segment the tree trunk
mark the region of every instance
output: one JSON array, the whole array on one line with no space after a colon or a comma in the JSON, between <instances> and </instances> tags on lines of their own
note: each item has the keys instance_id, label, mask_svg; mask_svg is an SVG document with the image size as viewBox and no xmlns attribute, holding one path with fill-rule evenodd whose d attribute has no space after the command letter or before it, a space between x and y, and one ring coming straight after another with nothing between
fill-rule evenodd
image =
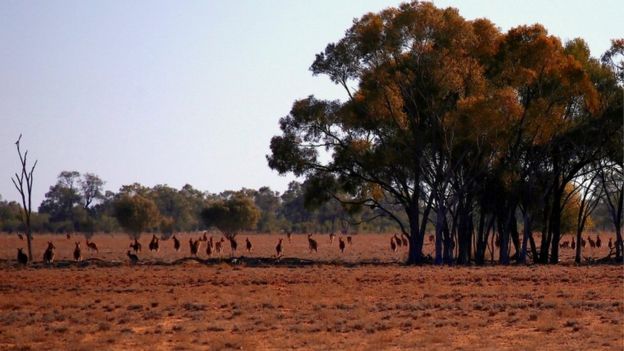
<instances>
[{"instance_id":1,"label":"tree trunk","mask_svg":"<svg viewBox=\"0 0 624 351\"><path fill-rule=\"evenodd\" d=\"M426 229L428 222L430 212L432 208L434 197L434 192L432 191L430 195L421 219L420 229L420 233L423 237L424 238L425 237Z\"/></svg>"},{"instance_id":2,"label":"tree trunk","mask_svg":"<svg viewBox=\"0 0 624 351\"><path fill-rule=\"evenodd\" d=\"M539 258L539 262L544 264L548 262L548 251L550 240L550 222L551 214L550 204L548 204L544 207L543 214L543 221L541 241L540 251Z\"/></svg>"},{"instance_id":3,"label":"tree trunk","mask_svg":"<svg viewBox=\"0 0 624 351\"><path fill-rule=\"evenodd\" d=\"M624 250L624 244L622 239L621 228L622 227L618 227L617 229L616 227L616 241L615 245L616 249L616 259L618 262L622 261L622 253Z\"/></svg>"},{"instance_id":4,"label":"tree trunk","mask_svg":"<svg viewBox=\"0 0 624 351\"><path fill-rule=\"evenodd\" d=\"M564 191L559 186L553 194L553 199L551 217L551 226L552 237L550 263L554 264L558 263L559 259L559 244L561 232L561 214L562 210L561 205L561 199Z\"/></svg>"},{"instance_id":5,"label":"tree trunk","mask_svg":"<svg viewBox=\"0 0 624 351\"><path fill-rule=\"evenodd\" d=\"M589 210L588 205L584 196L583 198L578 211L577 218L577 225L576 242L579 243L581 242L582 234L585 225L586 219L589 214L585 212ZM581 246L580 244L576 246L575 255L575 263L580 265L581 261Z\"/></svg>"},{"instance_id":6,"label":"tree trunk","mask_svg":"<svg viewBox=\"0 0 624 351\"><path fill-rule=\"evenodd\" d=\"M520 254L518 258L518 262L522 264L526 264L527 244L531 235L532 228L531 217L527 210L523 214L523 235L522 246Z\"/></svg>"},{"instance_id":7,"label":"tree trunk","mask_svg":"<svg viewBox=\"0 0 624 351\"><path fill-rule=\"evenodd\" d=\"M26 229L27 243L27 247L28 251L29 261L31 261L33 260L32 249L32 231L30 227L30 224L28 224Z\"/></svg>"},{"instance_id":8,"label":"tree trunk","mask_svg":"<svg viewBox=\"0 0 624 351\"><path fill-rule=\"evenodd\" d=\"M443 233L444 237L443 254L443 259L445 264L452 265L453 263L453 257L452 236L449 230L448 221L445 216L443 219Z\"/></svg>"},{"instance_id":9,"label":"tree trunk","mask_svg":"<svg viewBox=\"0 0 624 351\"><path fill-rule=\"evenodd\" d=\"M422 258L423 236L419 229L419 210L418 205L414 205L407 210L410 229L409 245L408 252L407 264L413 265L422 263Z\"/></svg>"},{"instance_id":10,"label":"tree trunk","mask_svg":"<svg viewBox=\"0 0 624 351\"><path fill-rule=\"evenodd\" d=\"M577 246L576 244L575 253L575 263L580 264L581 262L581 249L582 247L581 242L582 230L579 225L579 227L577 227L576 240Z\"/></svg>"},{"instance_id":11,"label":"tree trunk","mask_svg":"<svg viewBox=\"0 0 624 351\"><path fill-rule=\"evenodd\" d=\"M28 208L25 207L23 210L24 210L24 214L25 222L24 220L25 228L25 232L27 240L27 246L29 261L30 263L33 259L32 250L32 239L31 218L31 212L30 207ZM30 205L30 192L29 195L29 201L28 205Z\"/></svg>"},{"instance_id":12,"label":"tree trunk","mask_svg":"<svg viewBox=\"0 0 624 351\"><path fill-rule=\"evenodd\" d=\"M495 261L494 259L495 243L495 238L498 226L496 222L496 216L494 216L493 220L492 218L493 225L491 229L492 229L491 241L490 245L491 251L490 250L491 257L491 261L492 265Z\"/></svg>"},{"instance_id":13,"label":"tree trunk","mask_svg":"<svg viewBox=\"0 0 624 351\"><path fill-rule=\"evenodd\" d=\"M512 216L510 224L510 236L512 240L511 240L514 246L515 251L514 256L513 256L517 263L518 261L521 249L521 245L520 242L518 229L517 224L517 220L515 215L515 211L514 209L514 213Z\"/></svg>"},{"instance_id":14,"label":"tree trunk","mask_svg":"<svg viewBox=\"0 0 624 351\"><path fill-rule=\"evenodd\" d=\"M463 264L465 265L470 263L471 255L472 231L471 225L472 219L470 213L470 201L468 196L464 201L461 201L458 207L458 264Z\"/></svg>"},{"instance_id":15,"label":"tree trunk","mask_svg":"<svg viewBox=\"0 0 624 351\"><path fill-rule=\"evenodd\" d=\"M622 219L622 214L624 199L624 188L623 186L619 199L619 203L613 220L615 228L616 236L615 246L616 252L616 260L621 263L624 249L624 242L622 239L622 235L621 231L622 227L621 223Z\"/></svg>"},{"instance_id":16,"label":"tree trunk","mask_svg":"<svg viewBox=\"0 0 624 351\"><path fill-rule=\"evenodd\" d=\"M451 212L451 217L452 223L449 231L448 221L445 217L445 235L446 233L445 240L445 250L448 252L445 252L445 263L449 264L449 265L454 263L455 254L455 250L457 246L456 240L456 236L458 219L458 211L456 207L454 212Z\"/></svg>"},{"instance_id":17,"label":"tree trunk","mask_svg":"<svg viewBox=\"0 0 624 351\"><path fill-rule=\"evenodd\" d=\"M435 264L440 265L444 262L442 249L443 243L443 232L446 214L446 210L444 204L439 203L437 207L436 220L435 245Z\"/></svg>"},{"instance_id":18,"label":"tree trunk","mask_svg":"<svg viewBox=\"0 0 624 351\"><path fill-rule=\"evenodd\" d=\"M511 207L507 209L503 219L502 218L503 223L499 223L500 248L499 253L499 262L504 265L508 265L510 263L509 258L509 251L508 251L510 235L510 226L513 215L514 208L511 208L514 206L509 206Z\"/></svg>"},{"instance_id":19,"label":"tree trunk","mask_svg":"<svg viewBox=\"0 0 624 351\"><path fill-rule=\"evenodd\" d=\"M487 245L487 241L488 239L487 234L489 231L490 221L488 221L487 226L485 222L486 214L481 210L476 238L477 242L475 251L475 263L479 265L483 265L485 261L485 256Z\"/></svg>"},{"instance_id":20,"label":"tree trunk","mask_svg":"<svg viewBox=\"0 0 624 351\"><path fill-rule=\"evenodd\" d=\"M531 248L531 249L533 256L533 263L535 264L539 263L539 254L537 250L536 244L532 232L530 232L529 235L529 241Z\"/></svg>"}]
</instances>

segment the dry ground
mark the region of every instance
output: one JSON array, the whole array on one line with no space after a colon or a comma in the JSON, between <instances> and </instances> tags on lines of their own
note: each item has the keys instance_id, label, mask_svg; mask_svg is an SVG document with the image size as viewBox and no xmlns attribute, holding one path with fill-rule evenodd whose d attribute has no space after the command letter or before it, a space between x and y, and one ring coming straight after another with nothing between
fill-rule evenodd
<instances>
[{"instance_id":1,"label":"dry ground","mask_svg":"<svg viewBox=\"0 0 624 351\"><path fill-rule=\"evenodd\" d=\"M624 350L624 270L618 266L577 266L570 265L526 267L405 267L395 264L352 266L323 264L301 267L248 267L226 264L204 265L191 261L174 265L126 265L122 251L129 242L122 236L97 236L93 239L103 248L97 256L108 261L119 260L118 266L104 267L92 261L86 266L67 265L63 268L44 268L39 264L26 268L17 267L12 260L0 262L0 350L124 350L263 349L448 350ZM328 237L319 237L320 253L308 254L304 237L297 237L285 247L287 256L349 261L364 260L392 261L400 258L387 251L388 236L357 236L344 258L339 255L337 247L328 247ZM175 253L167 240L159 253L140 253L143 261L171 261L188 254L188 237L184 237L184 253ZM277 236L250 236L256 247L255 255L271 256ZM14 260L15 245L24 244L13 237L0 236L0 258ZM71 256L72 240L54 236L59 258L65 259ZM48 237L36 237L37 258ZM148 239L143 239L145 252Z\"/></svg>"}]
</instances>

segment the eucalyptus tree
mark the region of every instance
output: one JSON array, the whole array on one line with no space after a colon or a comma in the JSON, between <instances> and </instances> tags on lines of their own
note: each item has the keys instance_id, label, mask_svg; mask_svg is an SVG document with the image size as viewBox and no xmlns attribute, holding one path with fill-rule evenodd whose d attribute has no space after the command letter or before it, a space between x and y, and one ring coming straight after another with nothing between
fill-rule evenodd
<instances>
[{"instance_id":1,"label":"eucalyptus tree","mask_svg":"<svg viewBox=\"0 0 624 351\"><path fill-rule=\"evenodd\" d=\"M296 101L289 115L280 120L281 135L271 140L271 153L268 157L269 166L281 173L291 172L312 181L319 186L310 188L310 192L326 199L334 198L344 203L369 207L381 211L396 221L404 234L410 238L408 263L422 263L424 228L421 222L430 197L424 184L424 168L427 154L434 154L444 125L460 101L483 95L486 88L482 64L495 53L491 48L492 36L498 31L486 20L468 21L462 18L454 8L439 9L429 3L412 2L376 13L369 13L356 20L339 42L330 44L316 58L310 70L316 75L326 75L335 83L344 87L349 98L345 102L320 100L312 96ZM396 216L389 207L399 205L406 215L407 222Z\"/></svg>"}]
</instances>

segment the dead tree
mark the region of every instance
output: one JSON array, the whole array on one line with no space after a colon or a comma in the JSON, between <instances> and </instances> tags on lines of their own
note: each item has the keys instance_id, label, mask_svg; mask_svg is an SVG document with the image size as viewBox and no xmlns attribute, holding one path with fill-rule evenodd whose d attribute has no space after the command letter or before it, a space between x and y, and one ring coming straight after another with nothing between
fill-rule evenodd
<instances>
[{"instance_id":1,"label":"dead tree","mask_svg":"<svg viewBox=\"0 0 624 351\"><path fill-rule=\"evenodd\" d=\"M21 173L16 172L14 176L11 179L16 188L20 194L22 202L22 214L21 219L25 229L27 240L28 256L31 262L33 258L32 253L32 234L31 225L32 203L31 199L33 180L33 173L38 161L36 159L29 172L27 162L28 151L25 151L23 155L20 148L20 141L22 136L21 133L16 143L15 143L20 160L21 168Z\"/></svg>"}]
</instances>

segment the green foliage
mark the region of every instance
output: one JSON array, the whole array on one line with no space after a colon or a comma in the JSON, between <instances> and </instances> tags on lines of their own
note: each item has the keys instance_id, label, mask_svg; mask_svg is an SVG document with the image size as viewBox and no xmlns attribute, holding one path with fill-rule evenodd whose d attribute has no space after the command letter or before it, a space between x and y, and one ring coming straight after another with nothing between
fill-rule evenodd
<instances>
[{"instance_id":1,"label":"green foliage","mask_svg":"<svg viewBox=\"0 0 624 351\"><path fill-rule=\"evenodd\" d=\"M94 206L105 199L102 191L104 183L97 175L90 173L86 173L81 177L80 173L76 171L64 171L59 174L56 185L51 186L39 208L39 213L49 215L49 220L48 229L53 232L63 232L80 231L88 233L92 233L96 228L96 221L97 210Z\"/></svg>"},{"instance_id":2,"label":"green foliage","mask_svg":"<svg viewBox=\"0 0 624 351\"><path fill-rule=\"evenodd\" d=\"M237 193L224 200L219 200L211 203L201 212L202 218L207 226L212 227L216 227L228 237L234 237L240 231L254 229L260 216L260 212L252 199L243 194Z\"/></svg>"},{"instance_id":3,"label":"green foliage","mask_svg":"<svg viewBox=\"0 0 624 351\"><path fill-rule=\"evenodd\" d=\"M192 204L184 194L176 189L165 185L156 185L148 191L148 196L153 199L161 214L166 217L173 220L167 230L190 230L197 226L196 210L192 208Z\"/></svg>"},{"instance_id":4,"label":"green foliage","mask_svg":"<svg viewBox=\"0 0 624 351\"><path fill-rule=\"evenodd\" d=\"M79 182L82 198L82 203L85 209L89 209L95 201L100 201L104 199L103 189L104 181L96 175L92 173L85 173L82 178Z\"/></svg>"},{"instance_id":5,"label":"green foliage","mask_svg":"<svg viewBox=\"0 0 624 351\"><path fill-rule=\"evenodd\" d=\"M142 195L137 194L133 195L123 195L114 202L114 216L122 227L134 237L138 238L142 232L158 225L160 215L154 201Z\"/></svg>"},{"instance_id":6,"label":"green foliage","mask_svg":"<svg viewBox=\"0 0 624 351\"><path fill-rule=\"evenodd\" d=\"M18 203L13 201L9 202L5 201L0 201L0 231L12 233L22 229L23 227L21 219L22 214L21 207Z\"/></svg>"},{"instance_id":7,"label":"green foliage","mask_svg":"<svg viewBox=\"0 0 624 351\"><path fill-rule=\"evenodd\" d=\"M281 201L278 192L273 191L268 187L261 187L254 195L254 201L260 212L260 217L257 224L256 229L260 232L270 233L279 231L282 221L278 217L278 213Z\"/></svg>"},{"instance_id":8,"label":"green foliage","mask_svg":"<svg viewBox=\"0 0 624 351\"><path fill-rule=\"evenodd\" d=\"M49 214L51 222L72 221L73 219L73 208L80 203L81 197L79 192L78 183L80 175L77 171L64 171L59 174L56 184L50 187L49 191L45 195L45 199L41 204L38 212Z\"/></svg>"},{"instance_id":9,"label":"green foliage","mask_svg":"<svg viewBox=\"0 0 624 351\"><path fill-rule=\"evenodd\" d=\"M175 219L171 217L167 216L162 216L160 220L159 229L162 233L169 235L173 234L174 230Z\"/></svg>"}]
</instances>

